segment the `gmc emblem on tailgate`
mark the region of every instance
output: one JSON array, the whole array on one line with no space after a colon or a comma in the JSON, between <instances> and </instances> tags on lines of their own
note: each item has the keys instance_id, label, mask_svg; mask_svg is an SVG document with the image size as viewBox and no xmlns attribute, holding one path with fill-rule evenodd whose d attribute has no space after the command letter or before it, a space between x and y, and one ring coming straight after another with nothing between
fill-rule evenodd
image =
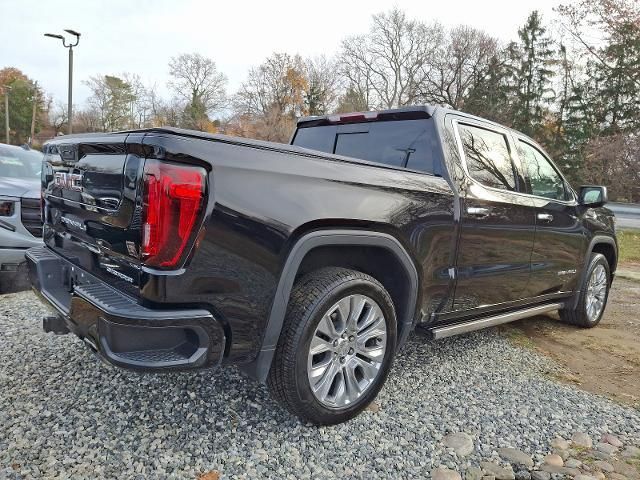
<instances>
[{"instance_id":1,"label":"gmc emblem on tailgate","mask_svg":"<svg viewBox=\"0 0 640 480\"><path fill-rule=\"evenodd\" d=\"M54 177L54 184L62 188L75 191L83 191L82 183L83 175L79 174L60 172L55 172Z\"/></svg>"}]
</instances>

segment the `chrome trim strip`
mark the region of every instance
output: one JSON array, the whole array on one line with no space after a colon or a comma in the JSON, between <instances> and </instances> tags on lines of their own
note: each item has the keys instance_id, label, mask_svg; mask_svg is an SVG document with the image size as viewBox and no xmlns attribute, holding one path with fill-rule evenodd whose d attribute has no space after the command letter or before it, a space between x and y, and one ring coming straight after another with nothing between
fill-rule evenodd
<instances>
[{"instance_id":1,"label":"chrome trim strip","mask_svg":"<svg viewBox=\"0 0 640 480\"><path fill-rule=\"evenodd\" d=\"M563 175L546 153L544 155L546 159L550 161L554 170L558 173L572 193L572 200L566 200L552 199L517 190L507 190L486 186L471 176L468 169L466 156L459 131L459 124L461 123L491 131L505 136L513 166L519 171L522 163L517 151L517 145L514 143L515 151L512 150L512 143L517 141L522 138L526 143L531 143L533 147L543 152L543 149L529 138L516 131L489 121L483 122L477 119L468 119L465 117L459 117L454 114L449 114L451 118L456 145L461 161L462 168L468 179L477 185L490 191L504 193L533 198L568 206L579 206L576 193ZM519 172L524 176L525 172ZM518 164L515 163L517 158Z\"/></svg>"},{"instance_id":2,"label":"chrome trim strip","mask_svg":"<svg viewBox=\"0 0 640 480\"><path fill-rule=\"evenodd\" d=\"M540 314L560 309L564 307L564 303L554 303L524 309L497 315L473 320L458 324L432 328L431 332L434 339L439 339L473 331L502 324Z\"/></svg>"}]
</instances>

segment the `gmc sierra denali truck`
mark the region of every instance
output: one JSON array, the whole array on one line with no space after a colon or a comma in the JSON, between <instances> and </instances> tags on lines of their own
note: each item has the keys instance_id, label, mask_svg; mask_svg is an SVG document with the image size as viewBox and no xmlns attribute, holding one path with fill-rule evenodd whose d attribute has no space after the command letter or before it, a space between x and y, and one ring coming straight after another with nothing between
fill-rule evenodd
<instances>
[{"instance_id":1,"label":"gmc sierra denali truck","mask_svg":"<svg viewBox=\"0 0 640 480\"><path fill-rule=\"evenodd\" d=\"M522 134L483 119L439 107L422 107L300 119L291 146L169 128L62 137L45 145L42 179L45 246L28 250L31 282L56 314L43 318L44 330L59 333L73 332L103 359L118 366L147 372L235 365L268 386L274 397L289 411L314 424L332 424L352 418L371 402L383 385L395 355L416 326L437 339L559 309L561 319L583 327L594 327L602 317L618 256L613 214L603 206L607 199L604 187L584 186L576 194L539 144Z\"/></svg>"}]
</instances>

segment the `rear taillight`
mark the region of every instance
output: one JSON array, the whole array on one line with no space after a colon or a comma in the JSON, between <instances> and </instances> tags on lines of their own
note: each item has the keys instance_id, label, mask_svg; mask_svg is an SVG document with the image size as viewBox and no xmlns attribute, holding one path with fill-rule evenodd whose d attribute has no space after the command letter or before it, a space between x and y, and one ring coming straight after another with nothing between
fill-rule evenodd
<instances>
[{"instance_id":1,"label":"rear taillight","mask_svg":"<svg viewBox=\"0 0 640 480\"><path fill-rule=\"evenodd\" d=\"M144 173L144 190L142 240L141 253L145 265L161 268L174 268L178 266L183 257L201 217L205 191L205 171L202 167L175 164L149 159L145 162Z\"/></svg>"}]
</instances>

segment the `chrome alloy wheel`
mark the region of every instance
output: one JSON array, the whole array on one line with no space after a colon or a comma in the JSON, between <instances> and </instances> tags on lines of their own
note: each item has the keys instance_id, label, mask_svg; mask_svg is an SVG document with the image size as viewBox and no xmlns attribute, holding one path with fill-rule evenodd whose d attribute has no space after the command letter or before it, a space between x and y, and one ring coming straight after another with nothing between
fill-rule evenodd
<instances>
[{"instance_id":1,"label":"chrome alloy wheel","mask_svg":"<svg viewBox=\"0 0 640 480\"><path fill-rule=\"evenodd\" d=\"M586 301L586 310L587 316L590 322L596 321L599 317L603 309L607 291L608 284L606 271L603 265L599 264L594 268L587 284Z\"/></svg>"},{"instance_id":2,"label":"chrome alloy wheel","mask_svg":"<svg viewBox=\"0 0 640 480\"><path fill-rule=\"evenodd\" d=\"M364 295L356 294L343 298L329 309L322 317L312 337L308 355L307 367L308 379L315 398L324 405L331 408L343 408L352 404L367 391L379 375L385 354L387 339L387 330L385 317L379 305L372 299Z\"/></svg>"}]
</instances>

